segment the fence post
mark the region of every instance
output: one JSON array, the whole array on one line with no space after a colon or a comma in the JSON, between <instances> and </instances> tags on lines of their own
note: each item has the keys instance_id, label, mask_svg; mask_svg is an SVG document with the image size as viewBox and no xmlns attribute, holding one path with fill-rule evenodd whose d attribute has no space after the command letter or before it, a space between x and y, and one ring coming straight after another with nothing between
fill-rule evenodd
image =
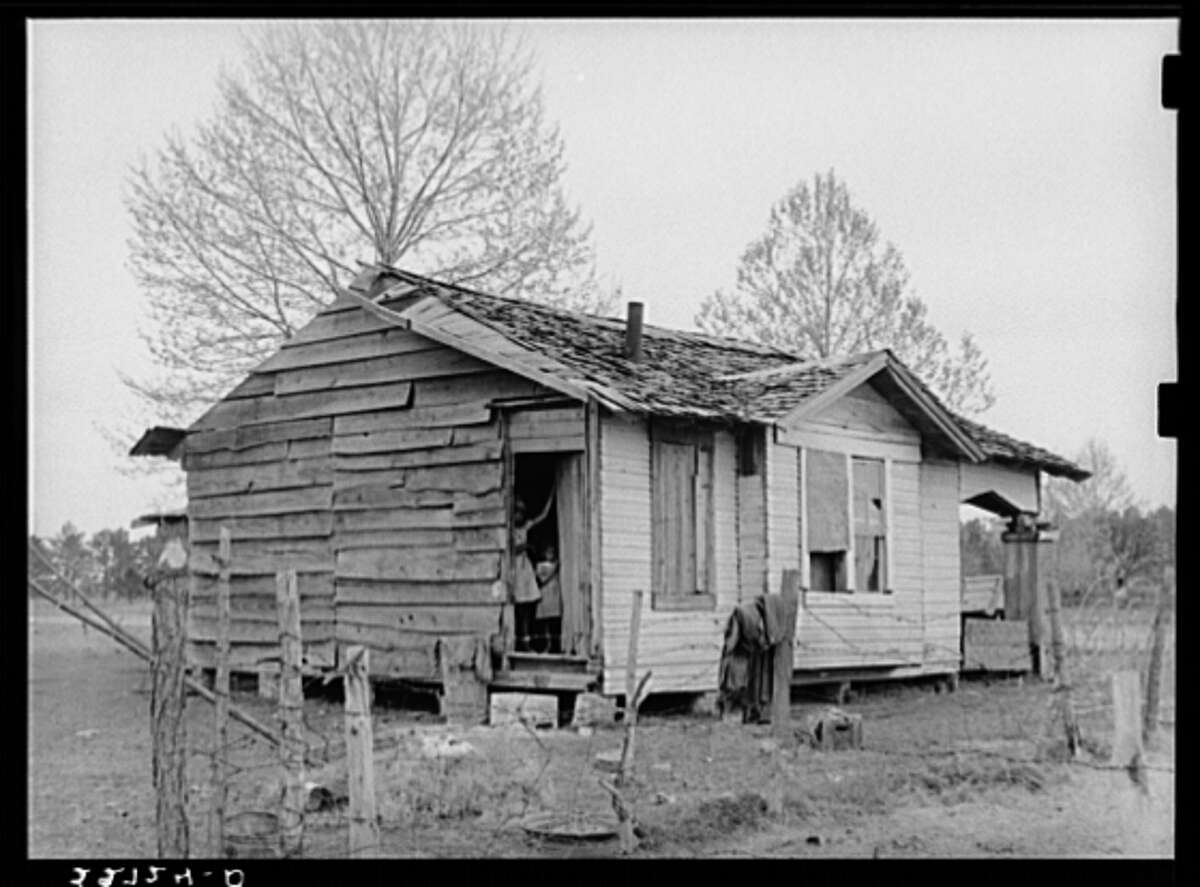
<instances>
[{"instance_id":1,"label":"fence post","mask_svg":"<svg viewBox=\"0 0 1200 887\"><path fill-rule=\"evenodd\" d=\"M1157 729L1161 689L1163 655L1170 615L1170 596L1169 587L1164 578L1153 625L1152 642L1147 677L1146 703L1143 725L1143 740L1147 745L1151 742Z\"/></svg>"},{"instance_id":2,"label":"fence post","mask_svg":"<svg viewBox=\"0 0 1200 887\"><path fill-rule=\"evenodd\" d=\"M306 801L304 785L304 764L305 752L302 728L303 705L301 617L296 571L290 570L276 574L277 607L280 638L281 669L278 707L282 730L280 753L283 776L280 825L281 854L286 858L301 855L303 842L303 818Z\"/></svg>"},{"instance_id":3,"label":"fence post","mask_svg":"<svg viewBox=\"0 0 1200 887\"><path fill-rule=\"evenodd\" d=\"M630 781L635 742L637 714L640 694L645 684L639 686L637 682L637 661L641 618L644 593L641 589L633 590L629 645L627 655L624 719L625 732L618 773L615 781L617 792L613 793L613 807L618 820L618 832L622 854L629 854L637 850L638 840L634 830L634 811L621 792L627 787Z\"/></svg>"},{"instance_id":4,"label":"fence post","mask_svg":"<svg viewBox=\"0 0 1200 887\"><path fill-rule=\"evenodd\" d=\"M1078 758L1081 748L1081 733L1075 713L1067 671L1061 609L1061 590L1057 579L1052 579L1047 584L1047 611L1050 623L1053 676L1060 714L1063 724L1068 751L1072 758Z\"/></svg>"},{"instance_id":5,"label":"fence post","mask_svg":"<svg viewBox=\"0 0 1200 887\"><path fill-rule=\"evenodd\" d=\"M158 576L153 586L154 606L154 641L151 704L152 736L152 774L156 797L157 856L165 858L187 858L189 854L189 835L187 815L186 740L184 665L186 639L187 575L186 522L182 521L160 522L158 533L164 544L157 562Z\"/></svg>"},{"instance_id":6,"label":"fence post","mask_svg":"<svg viewBox=\"0 0 1200 887\"><path fill-rule=\"evenodd\" d=\"M1111 765L1127 769L1135 783L1144 786L1144 776L1142 772L1143 752L1141 725L1139 675L1135 669L1116 672L1111 675L1114 718L1114 734Z\"/></svg>"},{"instance_id":7,"label":"fence post","mask_svg":"<svg viewBox=\"0 0 1200 887\"><path fill-rule=\"evenodd\" d=\"M373 728L371 710L368 649L361 646L352 646L345 649L344 695L350 827L349 839L350 857L355 858L378 856L380 841L377 817L374 775Z\"/></svg>"},{"instance_id":8,"label":"fence post","mask_svg":"<svg viewBox=\"0 0 1200 887\"><path fill-rule=\"evenodd\" d=\"M230 698L230 658L231 632L230 595L231 535L228 526L220 526L219 531L218 558L219 570L216 600L217 626L216 657L213 688L215 696L214 712L215 744L212 762L212 811L210 843L216 857L225 856L225 823L228 787L228 710Z\"/></svg>"}]
</instances>

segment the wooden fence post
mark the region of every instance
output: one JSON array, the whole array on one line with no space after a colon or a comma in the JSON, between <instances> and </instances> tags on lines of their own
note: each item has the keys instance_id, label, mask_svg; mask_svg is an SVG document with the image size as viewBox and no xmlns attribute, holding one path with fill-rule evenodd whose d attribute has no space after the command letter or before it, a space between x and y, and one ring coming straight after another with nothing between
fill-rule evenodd
<instances>
[{"instance_id":1,"label":"wooden fence post","mask_svg":"<svg viewBox=\"0 0 1200 887\"><path fill-rule=\"evenodd\" d=\"M1170 596L1168 584L1164 579L1153 624L1152 641L1147 676L1146 702L1143 725L1143 740L1147 745L1151 742L1157 729L1161 690L1163 655L1170 615Z\"/></svg>"},{"instance_id":2,"label":"wooden fence post","mask_svg":"<svg viewBox=\"0 0 1200 887\"><path fill-rule=\"evenodd\" d=\"M282 730L280 753L283 776L280 825L280 847L283 857L300 856L303 843L303 819L306 800L304 785L304 766L305 752L302 728L303 705L301 617L296 571L290 570L276 575L277 606L280 637L281 669L278 707Z\"/></svg>"},{"instance_id":3,"label":"wooden fence post","mask_svg":"<svg viewBox=\"0 0 1200 887\"><path fill-rule=\"evenodd\" d=\"M1140 708L1140 679L1137 670L1127 670L1113 673L1111 677L1113 698L1114 734L1111 764L1128 770L1133 781L1140 786L1145 787L1143 768L1142 722Z\"/></svg>"},{"instance_id":4,"label":"wooden fence post","mask_svg":"<svg viewBox=\"0 0 1200 887\"><path fill-rule=\"evenodd\" d=\"M623 794L631 779L636 732L637 711L640 702L639 697L646 682L639 686L637 680L637 663L640 627L644 593L641 589L633 591L629 644L627 656L624 719L624 738L619 767L615 783L617 791L612 794L614 810L618 820L618 832L622 853L629 854L637 850L638 840L634 831L634 810Z\"/></svg>"},{"instance_id":5,"label":"wooden fence post","mask_svg":"<svg viewBox=\"0 0 1200 887\"><path fill-rule=\"evenodd\" d=\"M350 827L349 842L351 858L373 857L379 855L380 841L377 817L374 772L373 729L370 692L368 650L361 646L352 646L345 649L344 695Z\"/></svg>"},{"instance_id":6,"label":"wooden fence post","mask_svg":"<svg viewBox=\"0 0 1200 887\"><path fill-rule=\"evenodd\" d=\"M1081 735L1074 709L1067 669L1061 610L1061 591L1056 578L1047 582L1047 612L1050 624L1053 673L1057 703L1065 734L1068 751L1072 758L1078 758L1082 747Z\"/></svg>"},{"instance_id":7,"label":"wooden fence post","mask_svg":"<svg viewBox=\"0 0 1200 887\"><path fill-rule=\"evenodd\" d=\"M152 737L152 774L156 797L157 856L164 858L187 858L189 853L189 833L187 816L186 737L184 674L186 638L187 576L186 523L181 521L159 523L159 534L163 545L157 564L158 576L153 588L154 602L154 641L151 703Z\"/></svg>"},{"instance_id":8,"label":"wooden fence post","mask_svg":"<svg viewBox=\"0 0 1200 887\"><path fill-rule=\"evenodd\" d=\"M214 710L215 744L212 762L212 810L210 844L216 857L225 856L225 823L229 775L228 713L230 698L230 638L231 632L230 595L231 535L228 526L220 526L219 531L218 557L219 571L217 590L217 635L214 686L215 701Z\"/></svg>"}]
</instances>

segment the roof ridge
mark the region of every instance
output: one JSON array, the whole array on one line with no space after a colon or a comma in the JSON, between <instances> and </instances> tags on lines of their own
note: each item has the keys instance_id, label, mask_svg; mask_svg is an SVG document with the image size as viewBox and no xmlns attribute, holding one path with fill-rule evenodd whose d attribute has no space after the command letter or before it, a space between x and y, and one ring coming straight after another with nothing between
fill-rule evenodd
<instances>
[{"instance_id":1,"label":"roof ridge","mask_svg":"<svg viewBox=\"0 0 1200 887\"><path fill-rule=\"evenodd\" d=\"M604 327L624 329L626 322L620 318L550 305L530 299L492 293L434 279L379 262L377 266L388 272L423 285L459 292L468 295L526 306L580 321L593 323ZM662 337L679 337L722 348L767 356L790 357L800 357L794 353L772 346L738 338L651 324L643 324L643 334Z\"/></svg>"}]
</instances>

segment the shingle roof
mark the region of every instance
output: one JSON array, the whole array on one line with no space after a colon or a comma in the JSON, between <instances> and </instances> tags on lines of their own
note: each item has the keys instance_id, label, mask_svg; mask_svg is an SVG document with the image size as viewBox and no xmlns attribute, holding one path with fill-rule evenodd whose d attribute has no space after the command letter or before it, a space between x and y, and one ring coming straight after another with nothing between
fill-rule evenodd
<instances>
[{"instance_id":1,"label":"shingle roof","mask_svg":"<svg viewBox=\"0 0 1200 887\"><path fill-rule=\"evenodd\" d=\"M734 339L644 324L642 361L634 362L624 356L625 322L616 319L550 307L514 298L490 295L439 282L394 268L381 269L415 287L417 295L433 295L449 306L491 328L517 344L546 355L571 368L582 377L614 390L649 414L771 423L880 355L878 351L838 358L810 359L774 348ZM923 388L992 459L1039 468L1049 473L1081 480L1090 475L1065 458L952 413L922 384Z\"/></svg>"},{"instance_id":2,"label":"shingle roof","mask_svg":"<svg viewBox=\"0 0 1200 887\"><path fill-rule=\"evenodd\" d=\"M1035 465L1048 474L1065 477L1077 481L1085 480L1092 474L1072 462L1045 449L1022 441L962 417L956 416L958 423L984 450L990 458L1016 464Z\"/></svg>"}]
</instances>

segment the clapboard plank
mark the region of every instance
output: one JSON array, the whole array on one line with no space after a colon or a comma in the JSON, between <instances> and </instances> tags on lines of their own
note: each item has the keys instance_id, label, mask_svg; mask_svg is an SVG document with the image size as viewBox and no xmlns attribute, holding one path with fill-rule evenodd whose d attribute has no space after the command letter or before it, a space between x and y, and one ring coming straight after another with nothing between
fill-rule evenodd
<instances>
[{"instance_id":1,"label":"clapboard plank","mask_svg":"<svg viewBox=\"0 0 1200 887\"><path fill-rule=\"evenodd\" d=\"M322 457L313 459L279 461L265 464L189 471L187 475L187 489L189 498L229 495L263 490L286 489L333 483L333 462L328 458Z\"/></svg>"},{"instance_id":2,"label":"clapboard plank","mask_svg":"<svg viewBox=\"0 0 1200 887\"><path fill-rule=\"evenodd\" d=\"M335 457L334 464L338 472L372 471L404 467L426 467L442 465L462 465L472 463L499 461L503 452L501 443L497 441L463 446L447 446L431 449L422 449L394 452L339 454Z\"/></svg>"},{"instance_id":3,"label":"clapboard plank","mask_svg":"<svg viewBox=\"0 0 1200 887\"><path fill-rule=\"evenodd\" d=\"M187 454L212 452L223 450L243 451L273 442L328 438L333 430L333 420L329 416L291 421L284 421L252 426L208 431L189 432L186 441L185 450Z\"/></svg>"},{"instance_id":4,"label":"clapboard plank","mask_svg":"<svg viewBox=\"0 0 1200 887\"><path fill-rule=\"evenodd\" d=\"M275 385L275 379L272 373L255 373L250 374L229 392L223 399L228 400L249 398L273 393Z\"/></svg>"},{"instance_id":5,"label":"clapboard plank","mask_svg":"<svg viewBox=\"0 0 1200 887\"><path fill-rule=\"evenodd\" d=\"M427 350L414 351L377 358L304 368L278 373L274 381L273 394L282 395L392 382L460 375L488 371L490 367L478 359L446 348L432 347Z\"/></svg>"},{"instance_id":6,"label":"clapboard plank","mask_svg":"<svg viewBox=\"0 0 1200 887\"><path fill-rule=\"evenodd\" d=\"M412 387L410 383L404 382L340 390L335 393L322 391L284 396L270 396L218 403L200 418L194 427L204 429L239 428L243 426L290 420L401 408L407 407L411 399Z\"/></svg>"},{"instance_id":7,"label":"clapboard plank","mask_svg":"<svg viewBox=\"0 0 1200 887\"><path fill-rule=\"evenodd\" d=\"M275 441L241 449L221 449L208 452L185 452L182 463L185 471L267 464L288 459L303 459L326 455L330 453L330 440L328 436L318 438Z\"/></svg>"},{"instance_id":8,"label":"clapboard plank","mask_svg":"<svg viewBox=\"0 0 1200 887\"><path fill-rule=\"evenodd\" d=\"M366 432L334 436L332 440L332 453L337 454L351 454L385 452L395 452L443 447L452 445L455 441L456 429L447 427L432 429L423 428ZM462 443L473 443L473 441L462 441Z\"/></svg>"},{"instance_id":9,"label":"clapboard plank","mask_svg":"<svg viewBox=\"0 0 1200 887\"><path fill-rule=\"evenodd\" d=\"M440 428L462 425L477 425L492 422L492 412L488 401L479 400L429 408L414 406L409 409L392 409L337 416L334 423L334 432L337 436L396 429Z\"/></svg>"},{"instance_id":10,"label":"clapboard plank","mask_svg":"<svg viewBox=\"0 0 1200 887\"><path fill-rule=\"evenodd\" d=\"M429 348L430 340L420 337L400 328L391 328L365 334L342 337L327 341L301 342L282 348L274 355L256 368L257 372L280 372L300 368L367 359Z\"/></svg>"},{"instance_id":11,"label":"clapboard plank","mask_svg":"<svg viewBox=\"0 0 1200 887\"><path fill-rule=\"evenodd\" d=\"M430 582L407 580L354 580L339 577L336 581L336 603L339 608L344 604L374 606L469 606L504 602L506 596L504 583L499 580L488 581Z\"/></svg>"},{"instance_id":12,"label":"clapboard plank","mask_svg":"<svg viewBox=\"0 0 1200 887\"><path fill-rule=\"evenodd\" d=\"M237 601L242 598L266 601L271 607L275 607L276 585L275 576L235 576L230 579L230 598L233 606L237 606ZM334 579L332 573L306 573L298 576L298 590L302 601L310 599L318 601L332 598L334 594ZM197 575L195 579L196 585L192 597L192 601L215 601L220 579L205 575Z\"/></svg>"},{"instance_id":13,"label":"clapboard plank","mask_svg":"<svg viewBox=\"0 0 1200 887\"><path fill-rule=\"evenodd\" d=\"M329 512L302 512L304 513L218 519L193 519L189 524L189 540L195 543L217 541L222 526L228 527L235 545L238 540L253 539L281 539L293 537L312 537L327 536L332 533L333 515Z\"/></svg>"},{"instance_id":14,"label":"clapboard plank","mask_svg":"<svg viewBox=\"0 0 1200 887\"><path fill-rule=\"evenodd\" d=\"M454 506L455 494L449 491L410 491L399 486L400 478L390 471L384 478L361 484L347 483L347 478L353 479L359 475L338 476L334 491L333 506L335 510L372 510L384 508L428 508Z\"/></svg>"},{"instance_id":15,"label":"clapboard plank","mask_svg":"<svg viewBox=\"0 0 1200 887\"><path fill-rule=\"evenodd\" d=\"M190 500L188 506L189 519L208 519L226 517L243 517L304 512L323 512L332 509L332 488L328 486L314 486L296 489L262 492L255 492Z\"/></svg>"},{"instance_id":16,"label":"clapboard plank","mask_svg":"<svg viewBox=\"0 0 1200 887\"><path fill-rule=\"evenodd\" d=\"M419 554L385 549L356 549L340 551L336 553L336 572L339 579L395 579L425 581L495 580L499 578L500 557L493 553L461 553L452 549L430 550Z\"/></svg>"},{"instance_id":17,"label":"clapboard plank","mask_svg":"<svg viewBox=\"0 0 1200 887\"><path fill-rule=\"evenodd\" d=\"M351 625L378 629L385 633L398 631L432 633L442 630L448 633L464 633L486 635L500 631L500 602L492 602L448 607L441 605L418 606L406 605L362 605L339 602L337 608L337 619L340 625Z\"/></svg>"}]
</instances>

